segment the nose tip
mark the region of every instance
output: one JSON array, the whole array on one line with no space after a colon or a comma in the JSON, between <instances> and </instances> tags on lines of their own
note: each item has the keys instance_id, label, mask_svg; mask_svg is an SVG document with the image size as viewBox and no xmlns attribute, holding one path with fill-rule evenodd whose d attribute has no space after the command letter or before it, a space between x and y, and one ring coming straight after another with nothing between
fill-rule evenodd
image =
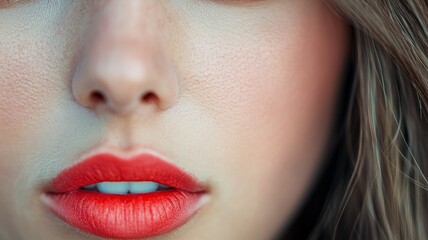
<instances>
[{"instance_id":1,"label":"nose tip","mask_svg":"<svg viewBox=\"0 0 428 240\"><path fill-rule=\"evenodd\" d=\"M73 95L78 103L83 106L95 110L108 110L113 113L124 114L135 111L138 109L151 107L163 110L169 108L176 100L178 93L177 83L175 77L171 68L165 67L167 64L153 64L150 62L144 62L136 58L114 54L116 56L105 56L94 61L88 61L82 60L78 66L72 82Z\"/></svg>"},{"instance_id":2,"label":"nose tip","mask_svg":"<svg viewBox=\"0 0 428 240\"><path fill-rule=\"evenodd\" d=\"M109 109L116 113L123 114L130 112L139 107L139 105L155 105L162 109L167 108L167 105L160 105L159 97L151 91L138 93L130 93L126 95L118 96L112 96L111 91L100 90L98 89L94 89L88 93L89 97L86 99L86 103L81 104L90 108L95 109L98 107L105 106Z\"/></svg>"}]
</instances>

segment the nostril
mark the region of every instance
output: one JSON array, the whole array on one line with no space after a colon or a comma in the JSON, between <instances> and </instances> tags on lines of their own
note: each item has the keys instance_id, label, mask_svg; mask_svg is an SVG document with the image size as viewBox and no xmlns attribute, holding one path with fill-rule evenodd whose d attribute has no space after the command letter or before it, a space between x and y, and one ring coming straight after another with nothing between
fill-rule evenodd
<instances>
[{"instance_id":1,"label":"nostril","mask_svg":"<svg viewBox=\"0 0 428 240\"><path fill-rule=\"evenodd\" d=\"M146 103L151 103L155 102L157 97L156 96L153 92L149 92L147 93L141 97L141 101L142 101Z\"/></svg>"},{"instance_id":2,"label":"nostril","mask_svg":"<svg viewBox=\"0 0 428 240\"><path fill-rule=\"evenodd\" d=\"M97 90L93 92L92 91L90 98L91 102L96 105L97 104L101 103L105 103L106 101L106 99L103 93Z\"/></svg>"}]
</instances>

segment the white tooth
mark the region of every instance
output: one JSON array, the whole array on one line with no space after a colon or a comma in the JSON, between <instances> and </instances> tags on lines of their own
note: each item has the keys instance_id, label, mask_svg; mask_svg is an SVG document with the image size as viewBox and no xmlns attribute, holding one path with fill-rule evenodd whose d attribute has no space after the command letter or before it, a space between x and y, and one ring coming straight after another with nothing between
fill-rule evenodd
<instances>
[{"instance_id":1,"label":"white tooth","mask_svg":"<svg viewBox=\"0 0 428 240\"><path fill-rule=\"evenodd\" d=\"M97 184L93 184L85 186L84 185L83 189L90 190L91 190L95 189L96 185Z\"/></svg>"},{"instance_id":2,"label":"white tooth","mask_svg":"<svg viewBox=\"0 0 428 240\"><path fill-rule=\"evenodd\" d=\"M153 192L157 190L159 184L152 182L144 181L146 182L131 182L130 185L130 192L134 194L141 193L146 193Z\"/></svg>"},{"instance_id":3,"label":"white tooth","mask_svg":"<svg viewBox=\"0 0 428 240\"><path fill-rule=\"evenodd\" d=\"M103 193L112 194L127 194L129 190L129 182L102 182L97 184L97 189L98 187L99 192Z\"/></svg>"}]
</instances>

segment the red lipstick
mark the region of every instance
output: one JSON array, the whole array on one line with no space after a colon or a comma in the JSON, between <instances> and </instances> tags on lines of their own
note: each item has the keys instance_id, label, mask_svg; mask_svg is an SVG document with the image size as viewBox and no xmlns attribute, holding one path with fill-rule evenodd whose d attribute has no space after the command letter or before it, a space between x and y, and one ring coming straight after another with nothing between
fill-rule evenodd
<instances>
[{"instance_id":1,"label":"red lipstick","mask_svg":"<svg viewBox=\"0 0 428 240\"><path fill-rule=\"evenodd\" d=\"M206 192L206 187L189 175L175 166L151 154L142 154L129 159L123 159L111 154L100 154L91 157L62 172L50 183L48 192L44 196L49 208L62 219L76 228L98 236L109 238L148 238L169 232L179 227L188 221L201 207L200 200ZM169 186L169 189L147 193L129 194L107 194L83 189L84 186L104 182L135 182L138 181L150 181Z\"/></svg>"}]
</instances>

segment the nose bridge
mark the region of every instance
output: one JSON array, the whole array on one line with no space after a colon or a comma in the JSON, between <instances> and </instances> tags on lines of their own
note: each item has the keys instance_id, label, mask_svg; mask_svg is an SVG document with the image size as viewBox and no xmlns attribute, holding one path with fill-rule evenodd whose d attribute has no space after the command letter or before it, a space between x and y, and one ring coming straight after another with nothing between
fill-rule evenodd
<instances>
[{"instance_id":1,"label":"nose bridge","mask_svg":"<svg viewBox=\"0 0 428 240\"><path fill-rule=\"evenodd\" d=\"M119 113L128 112L142 106L156 104L161 107L168 107L176 97L178 89L174 72L166 56L161 44L160 23L162 15L158 11L152 0L141 1L137 0L128 0L126 1L107 1L103 3L98 2L97 9L91 27L88 31L88 36L75 79L73 79L73 90L78 101L87 107L96 107L101 104L107 105L109 110Z\"/></svg>"},{"instance_id":2,"label":"nose bridge","mask_svg":"<svg viewBox=\"0 0 428 240\"><path fill-rule=\"evenodd\" d=\"M156 1L150 0L138 0L116 1L111 0L109 1L101 1L95 9L95 27L98 31L97 36L107 36L106 40L110 40L111 42L125 40L144 40L147 42L155 37L161 31L160 27L164 16L160 2L156 4Z\"/></svg>"}]
</instances>

